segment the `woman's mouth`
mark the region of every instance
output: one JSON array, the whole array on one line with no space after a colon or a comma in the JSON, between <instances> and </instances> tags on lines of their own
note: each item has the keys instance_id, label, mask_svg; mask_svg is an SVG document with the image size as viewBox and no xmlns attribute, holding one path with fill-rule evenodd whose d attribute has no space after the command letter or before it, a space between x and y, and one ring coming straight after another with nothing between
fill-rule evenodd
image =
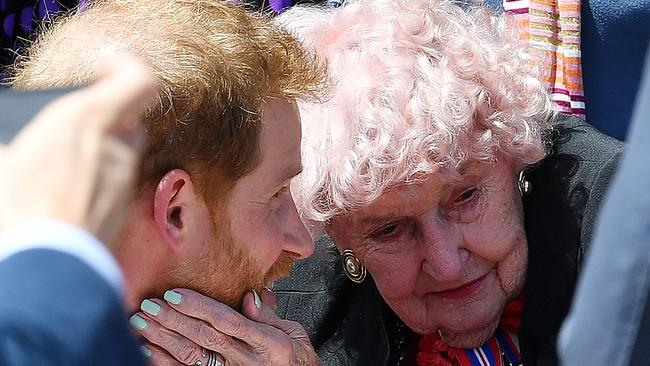
<instances>
[{"instance_id":1,"label":"woman's mouth","mask_svg":"<svg viewBox=\"0 0 650 366\"><path fill-rule=\"evenodd\" d=\"M441 291L433 292L432 294L446 300L456 300L466 298L471 296L475 294L479 291L484 280L491 272L491 271L478 278L474 280L468 282L460 286L453 288L448 289Z\"/></svg>"}]
</instances>

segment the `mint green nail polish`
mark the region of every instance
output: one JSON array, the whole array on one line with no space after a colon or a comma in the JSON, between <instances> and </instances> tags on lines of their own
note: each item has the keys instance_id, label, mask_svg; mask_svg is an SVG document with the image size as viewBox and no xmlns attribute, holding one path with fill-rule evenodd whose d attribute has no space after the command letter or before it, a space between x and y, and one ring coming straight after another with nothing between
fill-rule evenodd
<instances>
[{"instance_id":1,"label":"mint green nail polish","mask_svg":"<svg viewBox=\"0 0 650 366\"><path fill-rule=\"evenodd\" d=\"M254 296L254 302L257 309L260 309L262 304L261 300L259 296L255 290L253 288L252 292Z\"/></svg>"},{"instance_id":2,"label":"mint green nail polish","mask_svg":"<svg viewBox=\"0 0 650 366\"><path fill-rule=\"evenodd\" d=\"M160 305L154 302L147 299L145 299L141 304L141 310L148 314L155 316L159 315L161 309Z\"/></svg>"},{"instance_id":3,"label":"mint green nail polish","mask_svg":"<svg viewBox=\"0 0 650 366\"><path fill-rule=\"evenodd\" d=\"M142 353L145 358L150 358L152 354L150 349L146 346L140 346L141 353Z\"/></svg>"},{"instance_id":4,"label":"mint green nail polish","mask_svg":"<svg viewBox=\"0 0 650 366\"><path fill-rule=\"evenodd\" d=\"M147 327L147 323L145 319L136 314L129 319L129 323L130 323L132 327L138 330L142 330Z\"/></svg>"},{"instance_id":5,"label":"mint green nail polish","mask_svg":"<svg viewBox=\"0 0 650 366\"><path fill-rule=\"evenodd\" d=\"M178 305L181 301L183 296L179 293L173 290L169 290L165 292L164 297L165 300L172 304Z\"/></svg>"}]
</instances>

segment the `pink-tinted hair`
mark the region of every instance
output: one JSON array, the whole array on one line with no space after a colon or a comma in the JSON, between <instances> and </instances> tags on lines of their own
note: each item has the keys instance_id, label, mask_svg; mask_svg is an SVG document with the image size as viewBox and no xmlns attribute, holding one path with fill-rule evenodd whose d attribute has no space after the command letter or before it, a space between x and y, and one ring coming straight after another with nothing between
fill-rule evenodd
<instances>
[{"instance_id":1,"label":"pink-tinted hair","mask_svg":"<svg viewBox=\"0 0 650 366\"><path fill-rule=\"evenodd\" d=\"M330 98L323 103L300 104L303 127L303 173L293 182L293 193L302 215L307 220L321 222L375 200L388 188L413 181L414 177L426 175L437 165L455 170L471 161L494 162L498 159L508 159L517 170L543 159L545 151L542 135L554 113L551 101L539 80L535 78L532 63L514 35L514 25L478 6L465 10L449 0L352 0L340 9L295 7L276 19L328 62L334 87Z\"/></svg>"}]
</instances>

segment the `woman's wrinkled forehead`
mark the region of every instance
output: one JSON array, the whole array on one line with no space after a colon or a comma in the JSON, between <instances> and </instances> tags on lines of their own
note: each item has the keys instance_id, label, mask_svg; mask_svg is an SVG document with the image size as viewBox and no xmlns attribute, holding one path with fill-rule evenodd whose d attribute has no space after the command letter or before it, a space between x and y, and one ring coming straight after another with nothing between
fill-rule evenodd
<instances>
[{"instance_id":1,"label":"woman's wrinkled forehead","mask_svg":"<svg viewBox=\"0 0 650 366\"><path fill-rule=\"evenodd\" d=\"M417 173L410 177L404 181L398 182L388 187L384 192L385 193L406 188L419 184L425 181L434 181L441 185L453 185L462 183L466 178L478 175L485 175L489 173L487 172L494 163L472 160L470 161L463 161L460 165L442 164L437 164L430 170L425 173ZM434 156L431 160L437 160Z\"/></svg>"},{"instance_id":2,"label":"woman's wrinkled forehead","mask_svg":"<svg viewBox=\"0 0 650 366\"><path fill-rule=\"evenodd\" d=\"M429 174L419 174L408 179L392 185L385 190L374 200L365 204L354 207L338 216L349 223L359 218L373 217L381 217L382 221L385 217L398 216L403 211L411 209L405 202L416 202L428 199L432 200L456 188L462 188L469 185L476 184L480 181L492 181L495 163L488 163L473 161L458 167L449 167L441 166L435 167Z\"/></svg>"}]
</instances>

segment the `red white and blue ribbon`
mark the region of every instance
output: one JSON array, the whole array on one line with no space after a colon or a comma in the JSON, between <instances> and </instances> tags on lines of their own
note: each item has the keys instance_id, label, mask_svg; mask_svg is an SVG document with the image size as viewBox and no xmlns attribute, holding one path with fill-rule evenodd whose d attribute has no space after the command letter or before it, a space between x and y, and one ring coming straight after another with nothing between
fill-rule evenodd
<instances>
[{"instance_id":1,"label":"red white and blue ribbon","mask_svg":"<svg viewBox=\"0 0 650 366\"><path fill-rule=\"evenodd\" d=\"M521 365L521 358L517 336L523 304L523 294L516 299L508 303L502 315L500 326L492 337L479 347L469 349L455 348L451 347L436 333L423 336L419 344L419 352L417 356L417 366L502 366Z\"/></svg>"}]
</instances>

